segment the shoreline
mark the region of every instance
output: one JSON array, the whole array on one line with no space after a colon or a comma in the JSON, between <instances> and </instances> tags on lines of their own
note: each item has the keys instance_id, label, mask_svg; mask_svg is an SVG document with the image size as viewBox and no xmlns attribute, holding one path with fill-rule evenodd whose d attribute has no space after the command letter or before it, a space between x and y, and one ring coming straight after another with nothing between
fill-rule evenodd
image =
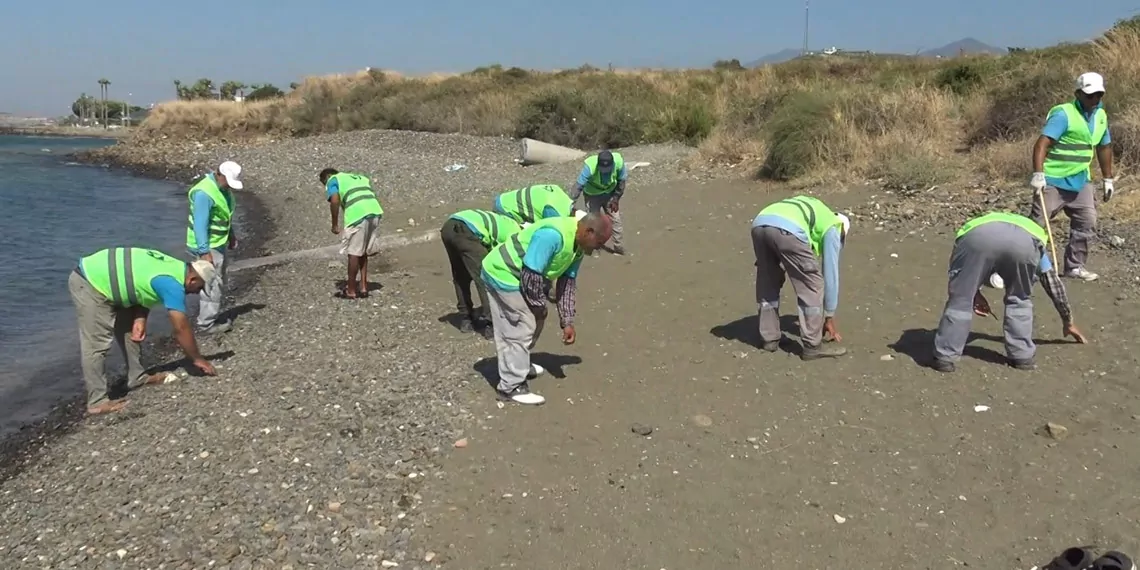
<instances>
[{"instance_id":1,"label":"shoreline","mask_svg":"<svg viewBox=\"0 0 1140 570\"><path fill-rule=\"evenodd\" d=\"M123 140L131 135L133 131L126 129L107 130L94 128L57 127L20 127L0 126L0 135L59 138L91 138L111 140Z\"/></svg>"},{"instance_id":2,"label":"shoreline","mask_svg":"<svg viewBox=\"0 0 1140 570\"><path fill-rule=\"evenodd\" d=\"M86 419L81 393L73 398L56 403L38 420L21 425L8 434L0 435L0 484L19 474L36 460L40 452L55 441L73 432ZM63 158L85 165L121 171L131 176L156 180L181 183L200 174L199 169L184 165L171 165L167 168L151 167L115 160L116 153L99 153L120 143L116 143L103 148L70 153ZM243 235L238 236L240 240L238 252L230 262L239 259L264 255L263 247L276 231L276 226L266 207L257 195L251 192L243 196L239 194ZM148 338L143 345L143 364L149 370L159 366L170 367L175 370L186 366L185 358L172 338L164 335ZM234 274L227 274L226 295L234 300L226 304L224 310L232 309L258 281L266 268L253 268ZM51 376L80 374L77 362L61 361L38 370L32 379ZM77 137L81 135L48 135L64 137ZM185 252L169 252L178 255Z\"/></svg>"}]
</instances>

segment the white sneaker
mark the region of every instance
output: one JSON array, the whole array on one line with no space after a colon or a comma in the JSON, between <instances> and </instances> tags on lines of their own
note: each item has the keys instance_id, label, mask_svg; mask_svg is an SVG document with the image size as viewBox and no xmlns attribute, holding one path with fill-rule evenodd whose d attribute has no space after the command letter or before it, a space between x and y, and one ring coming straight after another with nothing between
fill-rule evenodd
<instances>
[{"instance_id":1,"label":"white sneaker","mask_svg":"<svg viewBox=\"0 0 1140 570\"><path fill-rule=\"evenodd\" d=\"M531 364L530 372L527 376L527 380L533 379L546 373L546 369L536 364Z\"/></svg>"},{"instance_id":2,"label":"white sneaker","mask_svg":"<svg viewBox=\"0 0 1140 570\"><path fill-rule=\"evenodd\" d=\"M530 392L528 387L525 383L518 386L509 392L505 392L497 390L500 398L509 400L520 404L531 405L540 405L545 403L545 399L543 396Z\"/></svg>"},{"instance_id":3,"label":"white sneaker","mask_svg":"<svg viewBox=\"0 0 1140 570\"><path fill-rule=\"evenodd\" d=\"M1083 267L1082 267L1071 270L1065 274L1067 277L1079 279L1090 282L1096 280L1099 276L1095 273L1089 271Z\"/></svg>"}]
</instances>

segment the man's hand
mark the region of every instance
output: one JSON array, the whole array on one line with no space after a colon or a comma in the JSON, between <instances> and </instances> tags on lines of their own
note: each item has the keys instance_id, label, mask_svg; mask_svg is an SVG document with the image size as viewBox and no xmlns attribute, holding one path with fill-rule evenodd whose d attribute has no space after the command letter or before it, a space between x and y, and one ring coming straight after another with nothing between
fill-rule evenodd
<instances>
[{"instance_id":1,"label":"man's hand","mask_svg":"<svg viewBox=\"0 0 1140 570\"><path fill-rule=\"evenodd\" d=\"M1106 203L1108 201L1112 198L1114 191L1114 178L1105 178L1103 181L1103 199Z\"/></svg>"},{"instance_id":2,"label":"man's hand","mask_svg":"<svg viewBox=\"0 0 1140 570\"><path fill-rule=\"evenodd\" d=\"M211 376L216 375L216 371L213 365L209 362L204 359L197 359L193 361L193 365L199 370L206 375Z\"/></svg>"},{"instance_id":3,"label":"man's hand","mask_svg":"<svg viewBox=\"0 0 1140 570\"><path fill-rule=\"evenodd\" d=\"M238 245L238 239L231 233L228 244L229 249L236 249Z\"/></svg>"},{"instance_id":4,"label":"man's hand","mask_svg":"<svg viewBox=\"0 0 1140 570\"><path fill-rule=\"evenodd\" d=\"M613 199L608 202L607 208L610 212L615 213L619 212L619 200Z\"/></svg>"},{"instance_id":5,"label":"man's hand","mask_svg":"<svg viewBox=\"0 0 1140 570\"><path fill-rule=\"evenodd\" d=\"M1035 193L1042 191L1046 185L1045 174L1042 172L1034 172L1031 178L1030 185L1033 189Z\"/></svg>"},{"instance_id":6,"label":"man's hand","mask_svg":"<svg viewBox=\"0 0 1140 570\"><path fill-rule=\"evenodd\" d=\"M544 321L548 315L548 311L545 305L541 307L531 307L531 310L535 317L537 321Z\"/></svg>"},{"instance_id":7,"label":"man's hand","mask_svg":"<svg viewBox=\"0 0 1140 570\"><path fill-rule=\"evenodd\" d=\"M1087 343L1087 339L1077 328L1074 324L1070 323L1064 326L1063 331L1063 337L1073 337L1077 343L1083 344Z\"/></svg>"},{"instance_id":8,"label":"man's hand","mask_svg":"<svg viewBox=\"0 0 1140 570\"><path fill-rule=\"evenodd\" d=\"M131 342L140 343L145 339L146 333L146 317L140 317L133 320L132 329L130 337Z\"/></svg>"},{"instance_id":9,"label":"man's hand","mask_svg":"<svg viewBox=\"0 0 1140 570\"><path fill-rule=\"evenodd\" d=\"M562 329L562 340L565 345L572 345L576 340L576 332L573 325L568 325Z\"/></svg>"},{"instance_id":10,"label":"man's hand","mask_svg":"<svg viewBox=\"0 0 1140 570\"><path fill-rule=\"evenodd\" d=\"M840 342L842 339L836 328L833 317L826 317L824 321L823 329L825 341L829 341Z\"/></svg>"},{"instance_id":11,"label":"man's hand","mask_svg":"<svg viewBox=\"0 0 1140 570\"><path fill-rule=\"evenodd\" d=\"M208 261L208 262L212 264L214 263L211 251L206 253L199 256L199 259Z\"/></svg>"}]
</instances>

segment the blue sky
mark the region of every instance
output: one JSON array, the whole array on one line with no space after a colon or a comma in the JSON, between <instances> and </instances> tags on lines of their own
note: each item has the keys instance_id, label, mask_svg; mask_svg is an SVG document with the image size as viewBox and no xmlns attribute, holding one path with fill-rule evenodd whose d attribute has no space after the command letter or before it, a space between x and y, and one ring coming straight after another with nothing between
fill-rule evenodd
<instances>
[{"instance_id":1,"label":"blue sky","mask_svg":"<svg viewBox=\"0 0 1140 570\"><path fill-rule=\"evenodd\" d=\"M111 97L143 105L173 98L172 80L209 77L219 84L230 79L252 83L271 82L283 88L305 76L354 71L370 66L407 72L462 71L493 63L540 69L592 65L685 67L706 66L716 59L737 57L743 62L802 44L804 0L707 0L703 1L649 0L551 2L511 0L435 0L416 8L413 2L349 0L198 0L191 2L108 0L97 2L34 0L5 2L0 29L0 112L44 116L64 115L81 92L97 95L99 77L111 79ZM1121 18L1135 14L1140 5L1122 0L1104 0L1087 10L1078 10L1072 0L916 2L912 0L812 0L811 46L905 52L938 47L968 36L996 46L1040 46L1095 37Z\"/></svg>"}]
</instances>

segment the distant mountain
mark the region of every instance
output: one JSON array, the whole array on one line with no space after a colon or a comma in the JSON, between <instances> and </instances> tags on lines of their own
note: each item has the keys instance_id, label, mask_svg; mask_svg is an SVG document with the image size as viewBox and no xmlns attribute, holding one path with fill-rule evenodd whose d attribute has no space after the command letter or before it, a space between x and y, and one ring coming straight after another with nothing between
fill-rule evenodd
<instances>
[{"instance_id":1,"label":"distant mountain","mask_svg":"<svg viewBox=\"0 0 1140 570\"><path fill-rule=\"evenodd\" d=\"M995 47L972 38L965 38L937 48L923 51L916 54L922 57L955 57L961 53L972 54L982 54L987 53L1000 55L1008 53L1006 49ZM765 56L744 64L745 67L751 68L771 64L776 64L792 60L800 56L802 50L789 48ZM856 51L856 50L840 48L839 53ZM902 55L882 53L878 55Z\"/></svg>"},{"instance_id":2,"label":"distant mountain","mask_svg":"<svg viewBox=\"0 0 1140 570\"><path fill-rule=\"evenodd\" d=\"M966 38L945 45L941 47L920 52L918 55L928 57L955 57L962 53L969 54L989 54L1002 55L1007 53L1008 49L998 48L982 42L973 38Z\"/></svg>"},{"instance_id":3,"label":"distant mountain","mask_svg":"<svg viewBox=\"0 0 1140 570\"><path fill-rule=\"evenodd\" d=\"M744 64L744 66L750 68L757 67L768 64L775 64L785 62L799 57L801 53L801 49L793 49L789 48L760 58Z\"/></svg>"}]
</instances>

